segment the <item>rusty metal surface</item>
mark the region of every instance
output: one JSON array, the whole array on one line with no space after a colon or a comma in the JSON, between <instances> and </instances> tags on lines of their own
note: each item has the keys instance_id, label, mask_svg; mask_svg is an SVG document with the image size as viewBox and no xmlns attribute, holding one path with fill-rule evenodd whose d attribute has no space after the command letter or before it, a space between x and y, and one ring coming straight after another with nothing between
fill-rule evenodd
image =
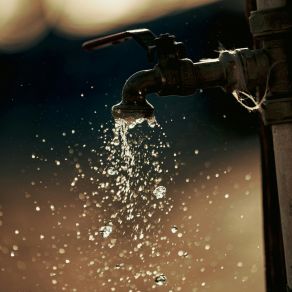
<instances>
[{"instance_id":1,"label":"rusty metal surface","mask_svg":"<svg viewBox=\"0 0 292 292\"><path fill-rule=\"evenodd\" d=\"M281 8L277 8L273 9L253 11L249 19L251 32L255 38L256 37L273 34L282 33L288 31L292 28L291 9L291 5L285 9Z\"/></svg>"},{"instance_id":2,"label":"rusty metal surface","mask_svg":"<svg viewBox=\"0 0 292 292\"><path fill-rule=\"evenodd\" d=\"M285 252L286 265L287 279L289 287L292 287L292 248L291 250L292 236L291 228L292 224L292 163L291 165L292 157L292 124L281 124L272 126L274 148L275 156L277 177L279 198L281 214L281 220L283 233L283 237Z\"/></svg>"},{"instance_id":3,"label":"rusty metal surface","mask_svg":"<svg viewBox=\"0 0 292 292\"><path fill-rule=\"evenodd\" d=\"M287 0L257 0L257 9L259 10L266 9L270 9L285 6L287 2Z\"/></svg>"}]
</instances>

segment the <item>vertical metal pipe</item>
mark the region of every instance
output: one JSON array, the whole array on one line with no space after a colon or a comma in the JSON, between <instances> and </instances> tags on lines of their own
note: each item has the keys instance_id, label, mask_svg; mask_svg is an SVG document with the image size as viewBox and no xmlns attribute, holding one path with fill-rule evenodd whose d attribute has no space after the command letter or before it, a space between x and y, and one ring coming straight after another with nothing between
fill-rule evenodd
<instances>
[{"instance_id":1,"label":"vertical metal pipe","mask_svg":"<svg viewBox=\"0 0 292 292\"><path fill-rule=\"evenodd\" d=\"M292 290L292 124L287 124L273 125L272 128L276 169L278 190L280 207L282 229L285 255L286 267L287 280L290 290Z\"/></svg>"},{"instance_id":2,"label":"vertical metal pipe","mask_svg":"<svg viewBox=\"0 0 292 292\"><path fill-rule=\"evenodd\" d=\"M286 5L287 1L288 0L257 0L257 9L260 10L269 9L273 8L282 7Z\"/></svg>"},{"instance_id":3,"label":"vertical metal pipe","mask_svg":"<svg viewBox=\"0 0 292 292\"><path fill-rule=\"evenodd\" d=\"M292 291L292 123L285 123L281 124L276 124L271 126L274 152L279 201L281 222L285 257L288 291ZM291 84L291 67L290 69L286 63L281 65L274 76L283 76L285 80L279 80L282 78L276 78L271 89L273 99L276 99L284 93L289 95ZM257 10L263 10L283 7L287 4L287 0L257 0ZM273 44L282 48L281 52L284 53L283 58L285 54L287 52L284 47L286 42L281 39L274 39ZM267 41L262 44L265 46L271 47L272 42ZM288 74L281 74L283 69L287 70Z\"/></svg>"},{"instance_id":4,"label":"vertical metal pipe","mask_svg":"<svg viewBox=\"0 0 292 292\"><path fill-rule=\"evenodd\" d=\"M286 284L287 286L283 241L278 194L273 143L273 139L271 127L265 126L259 118L260 128L261 154L262 168L262 178L263 200L263 208L264 238L265 258L266 292L286 292Z\"/></svg>"}]
</instances>

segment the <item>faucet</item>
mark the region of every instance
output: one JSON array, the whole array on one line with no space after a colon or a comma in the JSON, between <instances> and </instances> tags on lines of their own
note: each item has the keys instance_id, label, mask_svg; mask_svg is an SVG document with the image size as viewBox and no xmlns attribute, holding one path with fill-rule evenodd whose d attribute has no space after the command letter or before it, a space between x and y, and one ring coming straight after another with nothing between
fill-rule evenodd
<instances>
[{"instance_id":1,"label":"faucet","mask_svg":"<svg viewBox=\"0 0 292 292\"><path fill-rule=\"evenodd\" d=\"M154 107L147 101L146 96L151 93L155 93L160 96L175 95L185 96L193 94L198 89L203 89L211 87L222 87L228 92L233 92L234 90L247 91L247 92L254 91L257 86L262 86L265 84L270 64L269 58L264 49L254 50L250 50L246 48L238 49L232 51L222 50L217 59L207 59L194 63L187 57L184 43L176 41L175 36L168 34L162 34L157 37L154 33L147 29L136 29L114 34L88 41L83 44L83 48L87 50L92 50L123 42L132 38L138 42L147 52L149 61L152 63L156 54L158 62L152 69L139 71L134 74L125 82L122 92L122 99L120 103L112 107L112 114L115 119L122 119L130 121L142 118L149 119L154 118Z\"/></svg>"}]
</instances>

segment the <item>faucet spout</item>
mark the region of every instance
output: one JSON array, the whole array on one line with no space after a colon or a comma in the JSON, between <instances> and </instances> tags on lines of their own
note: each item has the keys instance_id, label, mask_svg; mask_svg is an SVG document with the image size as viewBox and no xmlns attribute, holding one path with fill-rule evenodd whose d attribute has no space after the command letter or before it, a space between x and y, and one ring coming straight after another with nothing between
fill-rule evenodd
<instances>
[{"instance_id":1,"label":"faucet spout","mask_svg":"<svg viewBox=\"0 0 292 292\"><path fill-rule=\"evenodd\" d=\"M130 122L141 118L146 119L150 119L154 117L154 108L146 99L146 95L152 93L158 92L162 85L162 80L160 72L158 68L154 67L153 69L140 71L132 75L126 82L123 88L122 95L122 101L112 107L112 114L115 119L123 119Z\"/></svg>"}]
</instances>

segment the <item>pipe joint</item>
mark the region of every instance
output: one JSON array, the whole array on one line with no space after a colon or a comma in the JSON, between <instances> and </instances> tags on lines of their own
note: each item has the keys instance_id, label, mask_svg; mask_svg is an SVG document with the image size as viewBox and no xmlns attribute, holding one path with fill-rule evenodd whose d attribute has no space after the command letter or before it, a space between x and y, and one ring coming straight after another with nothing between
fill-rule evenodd
<instances>
[{"instance_id":1,"label":"pipe joint","mask_svg":"<svg viewBox=\"0 0 292 292\"><path fill-rule=\"evenodd\" d=\"M249 92L253 92L257 87L265 85L266 83L270 65L269 57L264 50L250 50L246 48L243 48L232 51L223 51L220 53L219 60L221 62L225 72L225 83L224 87L227 91L231 92L234 90L239 90Z\"/></svg>"}]
</instances>

